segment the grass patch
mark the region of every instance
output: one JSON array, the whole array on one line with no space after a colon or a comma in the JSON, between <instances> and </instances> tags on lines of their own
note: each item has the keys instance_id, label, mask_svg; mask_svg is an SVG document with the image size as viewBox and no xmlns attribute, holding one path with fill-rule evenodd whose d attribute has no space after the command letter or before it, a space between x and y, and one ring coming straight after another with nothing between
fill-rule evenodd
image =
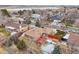
<instances>
[{"instance_id":1,"label":"grass patch","mask_svg":"<svg viewBox=\"0 0 79 59\"><path fill-rule=\"evenodd\" d=\"M1 33L5 36L7 37L10 36L10 32L7 32L4 27L0 27L0 33Z\"/></svg>"},{"instance_id":2,"label":"grass patch","mask_svg":"<svg viewBox=\"0 0 79 59\"><path fill-rule=\"evenodd\" d=\"M65 36L66 33L62 31L58 30L57 29L57 33L55 35L59 36L61 39L64 35Z\"/></svg>"}]
</instances>

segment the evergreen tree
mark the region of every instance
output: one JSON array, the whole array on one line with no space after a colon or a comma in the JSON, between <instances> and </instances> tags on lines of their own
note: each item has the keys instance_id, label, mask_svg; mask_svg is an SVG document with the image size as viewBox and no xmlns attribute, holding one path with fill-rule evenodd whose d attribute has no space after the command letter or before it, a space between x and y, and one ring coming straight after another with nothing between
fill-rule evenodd
<instances>
[{"instance_id":1,"label":"evergreen tree","mask_svg":"<svg viewBox=\"0 0 79 59\"><path fill-rule=\"evenodd\" d=\"M41 27L41 23L40 25L39 21L36 21L35 26L40 27Z\"/></svg>"},{"instance_id":2,"label":"evergreen tree","mask_svg":"<svg viewBox=\"0 0 79 59\"><path fill-rule=\"evenodd\" d=\"M32 13L35 14L35 10L32 10Z\"/></svg>"},{"instance_id":3,"label":"evergreen tree","mask_svg":"<svg viewBox=\"0 0 79 59\"><path fill-rule=\"evenodd\" d=\"M23 11L19 10L21 11L18 11L19 16L20 15L23 15Z\"/></svg>"},{"instance_id":4,"label":"evergreen tree","mask_svg":"<svg viewBox=\"0 0 79 59\"><path fill-rule=\"evenodd\" d=\"M8 9L1 9L3 17L4 16L6 16L11 17L11 16L7 10Z\"/></svg>"},{"instance_id":5,"label":"evergreen tree","mask_svg":"<svg viewBox=\"0 0 79 59\"><path fill-rule=\"evenodd\" d=\"M60 50L59 46L56 46L53 52L53 54L60 54Z\"/></svg>"},{"instance_id":6,"label":"evergreen tree","mask_svg":"<svg viewBox=\"0 0 79 59\"><path fill-rule=\"evenodd\" d=\"M23 40L19 40L17 44L18 45L16 45L19 50L22 50L26 48L26 45L24 41Z\"/></svg>"},{"instance_id":7,"label":"evergreen tree","mask_svg":"<svg viewBox=\"0 0 79 59\"><path fill-rule=\"evenodd\" d=\"M26 24L29 24L27 25L31 24L31 20L26 20Z\"/></svg>"}]
</instances>

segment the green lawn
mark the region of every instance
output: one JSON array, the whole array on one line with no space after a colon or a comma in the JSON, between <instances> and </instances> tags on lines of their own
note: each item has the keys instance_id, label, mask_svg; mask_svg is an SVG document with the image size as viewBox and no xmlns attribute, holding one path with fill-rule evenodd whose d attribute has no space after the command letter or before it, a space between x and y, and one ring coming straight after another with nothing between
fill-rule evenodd
<instances>
[{"instance_id":1,"label":"green lawn","mask_svg":"<svg viewBox=\"0 0 79 59\"><path fill-rule=\"evenodd\" d=\"M66 33L65 32L58 30L57 31L56 35L60 37L61 39Z\"/></svg>"},{"instance_id":2,"label":"green lawn","mask_svg":"<svg viewBox=\"0 0 79 59\"><path fill-rule=\"evenodd\" d=\"M8 32L4 29L6 28L0 27L0 33L4 35L6 37L10 36L10 32Z\"/></svg>"}]
</instances>

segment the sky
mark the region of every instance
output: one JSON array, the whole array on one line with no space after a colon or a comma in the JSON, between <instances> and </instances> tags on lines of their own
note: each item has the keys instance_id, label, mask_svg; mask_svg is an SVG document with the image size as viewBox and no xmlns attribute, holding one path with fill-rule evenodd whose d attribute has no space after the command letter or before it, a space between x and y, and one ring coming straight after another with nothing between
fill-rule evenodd
<instances>
[{"instance_id":1,"label":"sky","mask_svg":"<svg viewBox=\"0 0 79 59\"><path fill-rule=\"evenodd\" d=\"M0 0L0 5L79 5L79 0Z\"/></svg>"}]
</instances>

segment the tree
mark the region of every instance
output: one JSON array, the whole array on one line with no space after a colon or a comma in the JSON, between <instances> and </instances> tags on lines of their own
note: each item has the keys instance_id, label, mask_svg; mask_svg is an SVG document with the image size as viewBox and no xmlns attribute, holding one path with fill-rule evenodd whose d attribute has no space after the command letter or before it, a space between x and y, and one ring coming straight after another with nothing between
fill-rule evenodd
<instances>
[{"instance_id":1,"label":"tree","mask_svg":"<svg viewBox=\"0 0 79 59\"><path fill-rule=\"evenodd\" d=\"M2 24L1 23L0 28L5 28L5 26L6 25Z\"/></svg>"},{"instance_id":2,"label":"tree","mask_svg":"<svg viewBox=\"0 0 79 59\"><path fill-rule=\"evenodd\" d=\"M26 23L28 26L28 31L29 29L29 25L31 24L31 20L29 18L27 21L26 19Z\"/></svg>"},{"instance_id":3,"label":"tree","mask_svg":"<svg viewBox=\"0 0 79 59\"><path fill-rule=\"evenodd\" d=\"M1 9L3 16L6 16L11 17L11 16L7 10L8 9Z\"/></svg>"},{"instance_id":4,"label":"tree","mask_svg":"<svg viewBox=\"0 0 79 59\"><path fill-rule=\"evenodd\" d=\"M59 46L56 46L53 52L53 54L60 54L60 50Z\"/></svg>"},{"instance_id":5,"label":"tree","mask_svg":"<svg viewBox=\"0 0 79 59\"><path fill-rule=\"evenodd\" d=\"M76 21L73 20L66 20L65 23L66 27L69 26L71 26L72 27L74 22Z\"/></svg>"},{"instance_id":6,"label":"tree","mask_svg":"<svg viewBox=\"0 0 79 59\"><path fill-rule=\"evenodd\" d=\"M35 14L35 10L32 10L32 13Z\"/></svg>"},{"instance_id":7,"label":"tree","mask_svg":"<svg viewBox=\"0 0 79 59\"><path fill-rule=\"evenodd\" d=\"M61 39L66 33L62 31L58 30L57 29L57 33L55 35L59 36L60 38Z\"/></svg>"},{"instance_id":8,"label":"tree","mask_svg":"<svg viewBox=\"0 0 79 59\"><path fill-rule=\"evenodd\" d=\"M36 21L35 26L40 27L41 27L41 23L40 25L39 21Z\"/></svg>"},{"instance_id":9,"label":"tree","mask_svg":"<svg viewBox=\"0 0 79 59\"><path fill-rule=\"evenodd\" d=\"M23 15L24 12L20 10L18 12L19 15Z\"/></svg>"},{"instance_id":10,"label":"tree","mask_svg":"<svg viewBox=\"0 0 79 59\"><path fill-rule=\"evenodd\" d=\"M31 20L26 20L26 24L29 24L27 25L31 24Z\"/></svg>"},{"instance_id":11,"label":"tree","mask_svg":"<svg viewBox=\"0 0 79 59\"><path fill-rule=\"evenodd\" d=\"M18 45L16 45L19 50L24 50L26 47L26 45L24 41L23 40L19 40L17 44Z\"/></svg>"}]
</instances>

